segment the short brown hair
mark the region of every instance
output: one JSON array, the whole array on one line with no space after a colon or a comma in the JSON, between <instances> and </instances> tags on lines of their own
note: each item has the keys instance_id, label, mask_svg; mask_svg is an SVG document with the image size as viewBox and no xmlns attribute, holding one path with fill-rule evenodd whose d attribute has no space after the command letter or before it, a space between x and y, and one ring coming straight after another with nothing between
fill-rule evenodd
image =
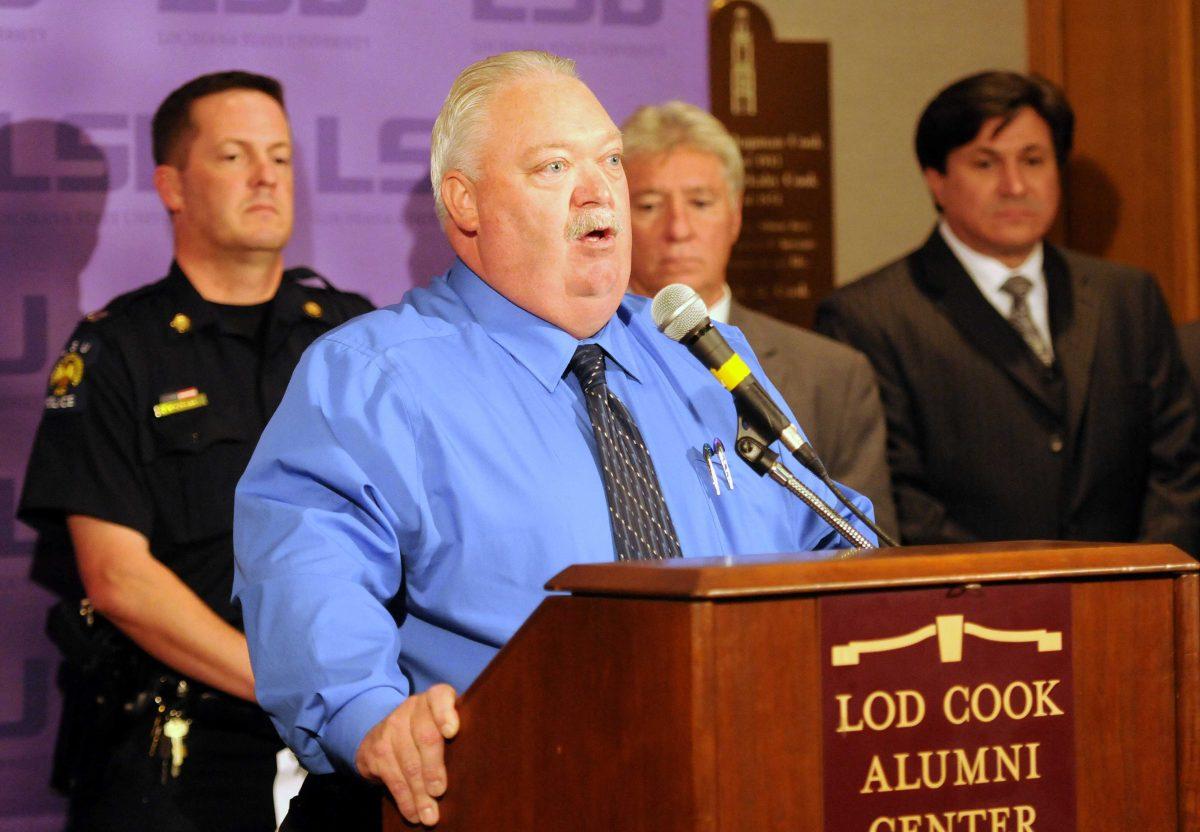
<instances>
[{"instance_id":1,"label":"short brown hair","mask_svg":"<svg viewBox=\"0 0 1200 832\"><path fill-rule=\"evenodd\" d=\"M947 157L951 151L972 141L986 121L997 116L1002 117L1002 129L1023 109L1031 107L1047 124L1051 133L1055 153L1060 169L1064 167L1073 142L1074 113L1062 90L1045 78L1006 71L986 71L966 77L945 88L927 105L918 122L915 138L915 147L920 167L945 173Z\"/></svg>"},{"instance_id":2,"label":"short brown hair","mask_svg":"<svg viewBox=\"0 0 1200 832\"><path fill-rule=\"evenodd\" d=\"M282 84L276 78L239 70L233 70L207 74L194 78L170 93L157 109L152 122L152 139L153 157L156 165L171 164L181 168L186 157L182 152L187 135L193 126L190 119L191 103L202 97L231 90L244 89L262 92L276 101L286 111Z\"/></svg>"}]
</instances>

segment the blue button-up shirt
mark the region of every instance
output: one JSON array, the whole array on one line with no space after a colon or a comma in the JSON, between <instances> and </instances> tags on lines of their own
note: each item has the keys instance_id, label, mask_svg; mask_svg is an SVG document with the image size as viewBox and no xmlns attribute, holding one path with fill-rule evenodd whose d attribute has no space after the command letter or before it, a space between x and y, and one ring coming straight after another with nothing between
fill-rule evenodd
<instances>
[{"instance_id":1,"label":"blue button-up shirt","mask_svg":"<svg viewBox=\"0 0 1200 832\"><path fill-rule=\"evenodd\" d=\"M506 300L460 262L426 288L413 290L397 305L362 316L322 337L306 352L237 489L235 519L236 574L233 594L242 604L259 700L310 772L350 765L365 733L413 692L444 680L463 691L545 596L544 582L571 563L613 561L614 546L595 442L581 390L566 368L580 341ZM803 504L729 453L735 488L716 494L701 449L716 438L732 449L737 422L732 397L686 349L655 330L646 299L627 296L610 322L592 338L608 355L607 382L636 419L653 460L685 557L814 550L842 545L837 535ZM725 328L727 337L763 377L741 333ZM832 505L833 496L803 469L798 477ZM869 500L854 494L857 504L869 511Z\"/></svg>"}]
</instances>

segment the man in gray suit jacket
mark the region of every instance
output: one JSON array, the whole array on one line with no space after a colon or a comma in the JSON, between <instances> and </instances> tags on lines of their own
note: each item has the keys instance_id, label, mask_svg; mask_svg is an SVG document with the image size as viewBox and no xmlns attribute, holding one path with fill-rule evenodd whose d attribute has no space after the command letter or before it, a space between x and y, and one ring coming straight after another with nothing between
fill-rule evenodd
<instances>
[{"instance_id":1,"label":"man in gray suit jacket","mask_svg":"<svg viewBox=\"0 0 1200 832\"><path fill-rule=\"evenodd\" d=\"M712 115L692 105L677 101L639 109L622 127L630 193L634 256L629 290L650 296L670 283L685 283L695 289L709 307L711 318L739 327L834 478L871 498L879 526L893 535L897 527L885 457L885 426L877 387L869 361L855 350L748 309L733 300L726 282L726 265L740 229L745 166L735 141Z\"/></svg>"},{"instance_id":2,"label":"man in gray suit jacket","mask_svg":"<svg viewBox=\"0 0 1200 832\"><path fill-rule=\"evenodd\" d=\"M864 351L875 366L888 419L888 449L903 540L910 543L1019 539L1143 540L1172 542L1195 554L1200 546L1200 467L1196 410L1166 305L1153 278L1145 273L1043 243L1060 203L1060 172L1070 149L1074 116L1061 91L1042 78L990 71L963 79L939 93L920 118L916 139L918 159L942 220L921 248L834 293L819 309L816 327Z\"/></svg>"}]
</instances>

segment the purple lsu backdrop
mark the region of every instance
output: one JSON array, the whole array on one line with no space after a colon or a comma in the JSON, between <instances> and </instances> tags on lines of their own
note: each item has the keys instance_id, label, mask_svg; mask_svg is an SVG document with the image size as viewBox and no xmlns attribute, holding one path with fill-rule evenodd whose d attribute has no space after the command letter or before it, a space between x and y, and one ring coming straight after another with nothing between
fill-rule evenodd
<instances>
[{"instance_id":1,"label":"purple lsu backdrop","mask_svg":"<svg viewBox=\"0 0 1200 832\"><path fill-rule=\"evenodd\" d=\"M286 262L311 265L341 287L360 291L382 306L446 267L451 255L434 215L428 176L429 131L455 73L480 57L511 49L540 47L577 60L581 74L618 123L640 104L675 98L707 104L706 3L702 0L140 0L134 3L80 3L75 0L0 0L0 410L0 603L6 635L0 642L0 831L60 829L63 803L47 786L59 705L54 683L56 653L41 632L50 597L27 581L32 535L12 519L50 368L78 317L121 293L164 275L170 258L170 228L153 188L148 120L159 102L176 86L201 73L235 67L275 75L284 81L296 147L297 223Z\"/></svg>"}]
</instances>

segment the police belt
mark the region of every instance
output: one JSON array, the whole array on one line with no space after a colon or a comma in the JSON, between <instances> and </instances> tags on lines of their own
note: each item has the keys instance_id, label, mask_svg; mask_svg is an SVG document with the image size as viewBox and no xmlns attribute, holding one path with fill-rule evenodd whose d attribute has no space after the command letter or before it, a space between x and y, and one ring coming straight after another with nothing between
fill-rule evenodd
<instances>
[{"instance_id":1,"label":"police belt","mask_svg":"<svg viewBox=\"0 0 1200 832\"><path fill-rule=\"evenodd\" d=\"M93 609L86 598L78 602L63 601L53 607L47 621L47 632L62 654L64 661L90 689L102 709L114 717L139 717L161 706L169 710L179 710L188 718L213 728L275 737L276 733L264 711L255 703L238 698L182 675L153 658Z\"/></svg>"}]
</instances>

